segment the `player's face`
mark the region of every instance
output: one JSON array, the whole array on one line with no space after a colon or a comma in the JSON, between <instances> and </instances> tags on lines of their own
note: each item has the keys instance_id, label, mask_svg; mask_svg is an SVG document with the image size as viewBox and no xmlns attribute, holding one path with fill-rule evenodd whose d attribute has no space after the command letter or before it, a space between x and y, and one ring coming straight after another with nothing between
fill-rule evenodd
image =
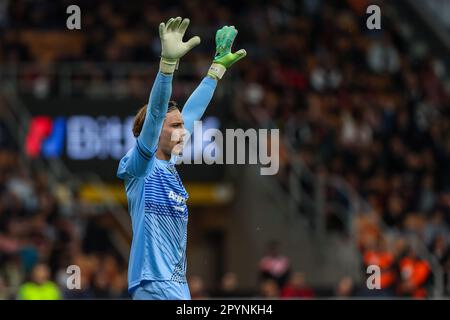
<instances>
[{"instance_id":1,"label":"player's face","mask_svg":"<svg viewBox=\"0 0 450 320\"><path fill-rule=\"evenodd\" d=\"M174 110L167 113L166 118L164 122L160 136L159 145L159 149L161 149L164 154L170 157L171 154L180 155L182 151L184 142L185 133L184 126L184 122L181 114L179 110Z\"/></svg>"}]
</instances>

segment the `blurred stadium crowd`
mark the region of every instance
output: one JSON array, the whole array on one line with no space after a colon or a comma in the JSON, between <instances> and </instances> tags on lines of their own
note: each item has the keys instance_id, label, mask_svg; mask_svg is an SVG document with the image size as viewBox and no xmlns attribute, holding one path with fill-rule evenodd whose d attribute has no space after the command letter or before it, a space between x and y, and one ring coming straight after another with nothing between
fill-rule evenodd
<instances>
[{"instance_id":1,"label":"blurred stadium crowd","mask_svg":"<svg viewBox=\"0 0 450 320\"><path fill-rule=\"evenodd\" d=\"M28 164L20 157L13 136L2 118L0 122L0 240L0 299L37 299L82 298L127 298L126 264L112 248L114 248L108 235L108 214L83 203L67 186L52 182L46 172ZM81 276L82 290L67 290L67 279L73 272L67 273L68 265L77 265L82 269Z\"/></svg>"},{"instance_id":2,"label":"blurred stadium crowd","mask_svg":"<svg viewBox=\"0 0 450 320\"><path fill-rule=\"evenodd\" d=\"M108 92L110 75L94 67L95 63L144 62L157 61L160 47L155 27L169 16L186 16L192 20L190 32L201 37L204 43L183 59L182 65L193 65L200 76L212 59L214 34L217 28L232 23L239 29L238 47L247 49L249 57L236 65L234 85L239 87L232 106L235 121L244 126L281 129L285 143L281 150L280 183L288 190L287 180L293 159L300 160L316 174L342 177L370 204L371 212L356 216L355 223L363 265L378 264L382 267L382 290L375 293L358 291L352 279L345 277L336 286L335 296L374 295L428 297L433 279L429 262L418 256L408 240L411 234L418 235L438 261L445 274L446 294L449 295L450 255L450 102L446 81L448 74L442 62L423 48L415 39L410 25L404 20L383 17L382 31L371 31L365 28L367 1L268 1L263 5L257 1L188 1L172 7L164 1L144 2L102 1L100 5L90 1L78 1L82 11L82 31L76 34L81 38L69 51L54 47L37 50L41 41L20 32L32 30L33 35L50 30L64 30L66 16L61 14L71 1L32 1L16 0L7 2L7 9L0 11L0 59L2 66L31 61L44 65L49 62L89 62L88 83L92 93ZM45 290L55 297L126 297L126 263L109 250L112 246L105 235L108 221L85 208L79 199L65 200L63 186L53 186L44 173L32 170L20 164L17 146L10 146L11 134L2 126L0 164L0 298L25 297L34 295L33 284L52 281ZM271 251L260 263L261 281L259 295L267 297L311 297L320 295L306 285L308 277L300 272L289 273L289 259ZM201 277L195 276L190 279L193 298L211 295L231 296L239 294L237 274L227 272L217 290L204 290ZM81 266L88 287L76 293L64 291L66 275L64 268L71 263ZM128 92L148 93L148 77L130 74ZM42 86L42 78L34 68L24 80L37 90ZM56 89L58 82L44 71L49 96Z\"/></svg>"}]
</instances>

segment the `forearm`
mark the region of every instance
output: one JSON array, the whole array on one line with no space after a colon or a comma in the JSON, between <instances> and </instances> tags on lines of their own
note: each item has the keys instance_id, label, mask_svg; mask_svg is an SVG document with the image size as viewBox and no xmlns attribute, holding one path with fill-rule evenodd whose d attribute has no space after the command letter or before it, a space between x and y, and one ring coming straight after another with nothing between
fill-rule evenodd
<instances>
[{"instance_id":1,"label":"forearm","mask_svg":"<svg viewBox=\"0 0 450 320\"><path fill-rule=\"evenodd\" d=\"M200 119L203 115L207 107L211 101L218 82L210 76L206 76L202 81L198 87L196 88L187 101L183 109L182 114L186 129L192 134L194 122Z\"/></svg>"},{"instance_id":2,"label":"forearm","mask_svg":"<svg viewBox=\"0 0 450 320\"><path fill-rule=\"evenodd\" d=\"M156 147L159 139L161 128L167 112L169 100L172 92L172 84L173 74L168 75L159 71L152 88L147 107L147 111L141 132L138 138L139 144L148 156Z\"/></svg>"}]
</instances>

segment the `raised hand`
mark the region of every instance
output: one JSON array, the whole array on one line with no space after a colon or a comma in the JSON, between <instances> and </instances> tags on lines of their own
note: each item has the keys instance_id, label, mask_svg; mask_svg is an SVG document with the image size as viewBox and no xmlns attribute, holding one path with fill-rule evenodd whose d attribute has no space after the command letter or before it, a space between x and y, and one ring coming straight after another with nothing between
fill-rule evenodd
<instances>
[{"instance_id":1,"label":"raised hand","mask_svg":"<svg viewBox=\"0 0 450 320\"><path fill-rule=\"evenodd\" d=\"M234 53L231 52L231 49L238 32L234 26L224 26L216 32L216 51L214 59L208 74L209 75L217 79L221 79L227 68L231 67L235 63L246 56L246 52L243 48Z\"/></svg>"},{"instance_id":2,"label":"raised hand","mask_svg":"<svg viewBox=\"0 0 450 320\"><path fill-rule=\"evenodd\" d=\"M180 17L168 19L167 23L161 23L159 26L159 33L161 41L161 56L160 69L163 73L170 74L174 72L178 64L180 58L184 56L189 51L200 43L200 39L198 36L194 36L186 42L183 42L183 37L190 22L187 18L183 19Z\"/></svg>"}]
</instances>

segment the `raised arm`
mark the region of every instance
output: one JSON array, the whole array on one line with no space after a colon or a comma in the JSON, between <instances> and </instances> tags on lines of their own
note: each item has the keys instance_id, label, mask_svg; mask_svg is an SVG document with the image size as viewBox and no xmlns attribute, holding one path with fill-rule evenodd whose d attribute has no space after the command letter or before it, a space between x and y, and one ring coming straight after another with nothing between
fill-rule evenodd
<instances>
[{"instance_id":1,"label":"raised arm","mask_svg":"<svg viewBox=\"0 0 450 320\"><path fill-rule=\"evenodd\" d=\"M168 103L171 95L172 87L172 81L173 75L169 75L159 72L153 85L150 96L145 115L145 119L140 133L136 140L136 144L127 154L122 160L119 166L118 176L123 179L127 176L136 177L145 177L150 171L153 166L153 164L161 130L168 107Z\"/></svg>"},{"instance_id":2,"label":"raised arm","mask_svg":"<svg viewBox=\"0 0 450 320\"><path fill-rule=\"evenodd\" d=\"M146 155L151 156L156 150L162 126L168 109L168 105L172 90L172 84L173 74L165 74L160 71L157 76L151 91L144 121L141 132L137 139L136 145L143 149Z\"/></svg>"},{"instance_id":3,"label":"raised arm","mask_svg":"<svg viewBox=\"0 0 450 320\"><path fill-rule=\"evenodd\" d=\"M200 119L203 115L213 96L218 81L209 76L206 76L199 85L194 91L186 102L183 108L182 115L184 121L185 129L191 134L194 126L194 122Z\"/></svg>"},{"instance_id":4,"label":"raised arm","mask_svg":"<svg viewBox=\"0 0 450 320\"><path fill-rule=\"evenodd\" d=\"M246 56L246 51L242 49L235 53L231 53L231 48L238 32L234 26L225 26L216 32L216 53L212 64L207 75L196 89L191 95L187 101L183 109L182 114L186 129L192 134L194 122L200 119L203 115L212 98L218 82L223 76L226 70L236 62Z\"/></svg>"},{"instance_id":5,"label":"raised arm","mask_svg":"<svg viewBox=\"0 0 450 320\"><path fill-rule=\"evenodd\" d=\"M171 95L173 74L178 64L180 58L195 46L200 43L200 37L194 37L184 43L182 39L189 24L189 18L183 20L179 17L170 19L167 24L161 23L159 27L159 31L162 51L161 53L160 68L151 91L143 124L135 145L120 162L117 174L119 178L138 178L147 176L152 169L158 144L160 132L167 112L169 100Z\"/></svg>"}]
</instances>

